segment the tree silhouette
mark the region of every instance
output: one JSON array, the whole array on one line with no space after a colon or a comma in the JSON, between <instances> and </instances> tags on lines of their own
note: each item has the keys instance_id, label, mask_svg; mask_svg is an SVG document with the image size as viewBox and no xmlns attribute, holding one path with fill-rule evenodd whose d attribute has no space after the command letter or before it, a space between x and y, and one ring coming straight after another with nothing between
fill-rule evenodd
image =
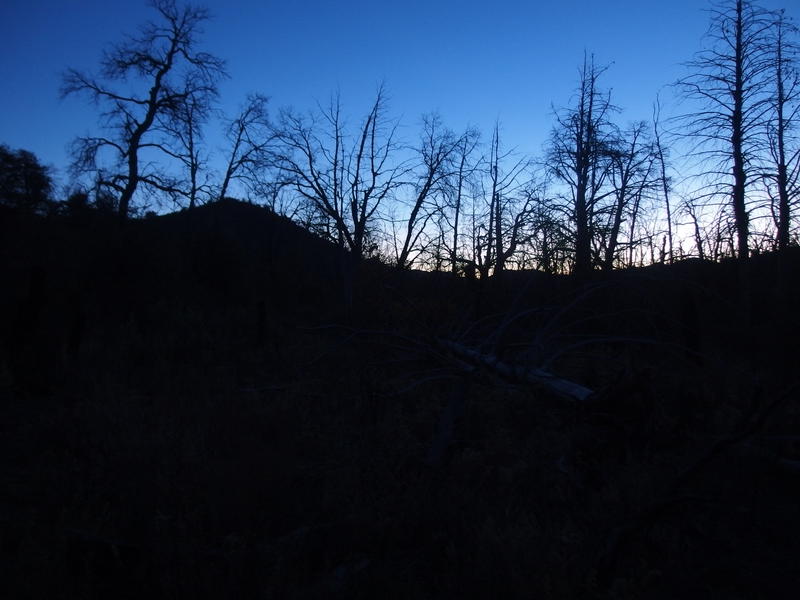
<instances>
[{"instance_id":1,"label":"tree silhouette","mask_svg":"<svg viewBox=\"0 0 800 600\"><path fill-rule=\"evenodd\" d=\"M274 157L281 184L291 186L301 198L308 202L313 213L322 219L320 231L360 258L365 252L372 222L380 206L392 199L395 192L403 183L402 177L409 167L395 156L399 148L396 138L397 125L387 117L386 94L381 85L369 111L355 136L349 137L341 110L339 97L334 98L329 106L307 117L288 111L283 112L276 135L277 147Z\"/></svg>"},{"instance_id":2,"label":"tree silhouette","mask_svg":"<svg viewBox=\"0 0 800 600\"><path fill-rule=\"evenodd\" d=\"M593 239L596 232L596 213L600 203L610 192L602 190L609 173L609 150L613 141L607 117L613 108L607 94L603 94L598 86L598 79L606 69L595 66L593 55L589 60L585 55L580 72L580 80L574 106L563 111L557 115L557 124L551 135L548 152L547 164L554 176L568 187L571 219L574 223L574 273L585 273L593 268L592 247Z\"/></svg>"},{"instance_id":3,"label":"tree silhouette","mask_svg":"<svg viewBox=\"0 0 800 600\"><path fill-rule=\"evenodd\" d=\"M696 140L699 157L706 159L710 169L707 173L715 183L709 194L715 196L721 193L728 195L733 212L737 239L737 255L743 258L748 255L748 239L750 231L750 209L747 202L747 188L758 180L752 176L757 168L759 146L765 122L765 74L770 65L767 52L766 34L770 23L765 12L748 0L725 0L714 5L711 11L711 26L706 36L709 45L687 64L692 73L678 82L688 99L699 101L701 109L681 116L687 134Z\"/></svg>"},{"instance_id":4,"label":"tree silhouette","mask_svg":"<svg viewBox=\"0 0 800 600\"><path fill-rule=\"evenodd\" d=\"M78 173L104 173L101 184L119 195L119 214L123 220L128 216L132 199L140 184L159 191L175 194L181 191L174 178L167 176L156 161L171 157L175 119L179 119L187 103L207 101L217 93L217 82L224 74L223 60L195 49L201 24L210 17L205 9L187 5L179 7L173 0L154 0L152 5L159 15L159 22L149 22L142 26L138 35L114 46L103 55L99 76L90 75L74 69L68 70L64 76L62 95L82 94L104 108L100 118L108 136L78 138L74 144L74 170ZM99 167L106 152L113 159L114 169L107 173ZM141 92L126 92L131 85L138 86Z\"/></svg>"},{"instance_id":5,"label":"tree silhouette","mask_svg":"<svg viewBox=\"0 0 800 600\"><path fill-rule=\"evenodd\" d=\"M50 200L53 186L49 168L41 165L38 159L33 153L26 150L11 150L7 145L0 145L0 206L4 206L19 212L30 213L41 212L47 205Z\"/></svg>"},{"instance_id":6,"label":"tree silhouette","mask_svg":"<svg viewBox=\"0 0 800 600\"><path fill-rule=\"evenodd\" d=\"M622 225L626 219L630 219L631 231L629 246L632 255L636 223L644 193L654 185L653 168L654 152L647 134L648 126L646 122L638 122L622 133L610 151L610 181L613 191L613 202L608 211L608 224L603 242L604 250L601 264L605 270L612 270L616 257Z\"/></svg>"},{"instance_id":7,"label":"tree silhouette","mask_svg":"<svg viewBox=\"0 0 800 600\"><path fill-rule=\"evenodd\" d=\"M475 165L472 156L478 144L480 134L478 130L473 128L468 128L459 139L459 143L456 148L455 167L449 187L451 199L452 231L452 245L450 249L450 255L451 269L454 274L459 272L460 224L466 195L472 181L475 170Z\"/></svg>"},{"instance_id":8,"label":"tree silhouette","mask_svg":"<svg viewBox=\"0 0 800 600\"><path fill-rule=\"evenodd\" d=\"M260 94L250 94L237 116L229 120L226 127L226 137L230 143L228 160L219 193L217 198L222 199L226 196L230 183L236 179L243 180L252 187L257 187L258 180L269 161L269 144L273 136L267 110L268 98Z\"/></svg>"},{"instance_id":9,"label":"tree silhouette","mask_svg":"<svg viewBox=\"0 0 800 600\"><path fill-rule=\"evenodd\" d=\"M177 186L180 194L188 200L188 208L191 209L201 202L202 197L210 198L212 193L208 172L203 173L208 164L208 156L203 147L204 138L203 129L211 114L211 98L207 95L200 96L190 94L164 121L164 130L172 139L172 144L163 146L164 153L174 158L182 165L185 173L184 177L178 179Z\"/></svg>"},{"instance_id":10,"label":"tree silhouette","mask_svg":"<svg viewBox=\"0 0 800 600\"><path fill-rule=\"evenodd\" d=\"M661 107L659 98L657 98L654 106L653 115L653 144L654 158L658 166L658 179L663 197L666 215L667 239L667 254L670 265L674 260L673 208L671 200L671 182L668 173L668 150L665 146L662 140L662 133L660 121Z\"/></svg>"},{"instance_id":11,"label":"tree silhouette","mask_svg":"<svg viewBox=\"0 0 800 600\"><path fill-rule=\"evenodd\" d=\"M513 153L502 148L499 123L495 123L488 154L481 162L477 170L478 180L476 194L476 202L479 206L473 227L473 266L484 279L491 273L498 274L504 270L507 262L517 251L529 223L534 199L528 188L528 181L524 180L529 164L526 158L514 158Z\"/></svg>"},{"instance_id":12,"label":"tree silhouette","mask_svg":"<svg viewBox=\"0 0 800 600\"><path fill-rule=\"evenodd\" d=\"M768 140L770 163L767 175L771 197L777 196L777 210L773 209L774 220L776 224L778 249L784 250L789 246L792 205L791 200L800 193L800 139L797 128L800 117L800 74L798 62L800 58L800 45L791 37L797 35L797 29L782 12L775 14L770 33L770 43L772 50L769 56L770 83L771 91L769 100L770 112L768 123Z\"/></svg>"},{"instance_id":13,"label":"tree silhouette","mask_svg":"<svg viewBox=\"0 0 800 600\"><path fill-rule=\"evenodd\" d=\"M417 152L419 159L419 164L413 187L413 196L410 213L406 222L406 231L402 241L402 246L397 254L397 267L401 269L406 268L412 263L411 256L430 219L435 213L433 202L434 197L445 194L448 180L457 167L454 164L454 159L462 141L448 128L443 125L441 117L435 114L423 117L423 130Z\"/></svg>"}]
</instances>

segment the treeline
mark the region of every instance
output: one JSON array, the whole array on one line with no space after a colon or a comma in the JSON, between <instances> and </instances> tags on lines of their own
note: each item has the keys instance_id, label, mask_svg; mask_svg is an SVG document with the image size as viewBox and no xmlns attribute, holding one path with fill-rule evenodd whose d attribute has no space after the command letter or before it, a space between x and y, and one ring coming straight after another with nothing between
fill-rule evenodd
<instances>
[{"instance_id":1,"label":"treeline","mask_svg":"<svg viewBox=\"0 0 800 600\"><path fill-rule=\"evenodd\" d=\"M198 34L208 15L206 9L156 0L157 19L104 54L97 75L71 69L64 75L63 96L80 95L102 107L102 134L77 138L73 144L71 210L92 205L116 212L122 220L168 204L188 208L226 197L234 189L359 256L378 256L400 268L418 267L483 277L506 269L533 268L549 272L581 272L671 261L688 256L716 259L784 248L798 243L797 201L800 188L800 90L798 30L784 12L768 11L747 0L724 0L713 5L705 47L687 64L687 75L672 87L682 101L682 115L663 119L657 98L651 119L623 123L604 80L607 69L585 54L573 96L559 111L542 157L521 157L505 146L499 123L487 134L470 127L460 131L449 128L440 114L425 115L416 141L400 139L397 118L391 113L385 88L379 87L366 114L352 127L339 96L307 113L285 108L270 116L266 95L248 95L237 114L223 117L228 155L213 157L223 172L215 171L204 134L218 113L218 84L226 75L224 60L199 50ZM38 211L53 194L49 176L30 153L3 148L2 203ZM121 90L142 89L138 96Z\"/></svg>"}]
</instances>

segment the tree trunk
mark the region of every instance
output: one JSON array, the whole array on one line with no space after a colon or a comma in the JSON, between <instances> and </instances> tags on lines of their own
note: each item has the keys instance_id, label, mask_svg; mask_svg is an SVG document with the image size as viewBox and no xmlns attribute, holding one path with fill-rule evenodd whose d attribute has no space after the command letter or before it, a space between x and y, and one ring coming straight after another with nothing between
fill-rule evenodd
<instances>
[{"instance_id":1,"label":"tree trunk","mask_svg":"<svg viewBox=\"0 0 800 600\"><path fill-rule=\"evenodd\" d=\"M589 227L586 200L586 191L584 187L577 190L577 196L575 206L576 232L575 239L575 257L574 274L584 274L590 271L592 267L591 254L591 237Z\"/></svg>"},{"instance_id":2,"label":"tree trunk","mask_svg":"<svg viewBox=\"0 0 800 600\"><path fill-rule=\"evenodd\" d=\"M613 263L622 222L623 211L625 204L625 197L627 193L627 188L623 185L617 192L617 201L614 212L614 218L605 253L603 265L604 270L609 271L613 269Z\"/></svg>"},{"instance_id":3,"label":"tree trunk","mask_svg":"<svg viewBox=\"0 0 800 600\"><path fill-rule=\"evenodd\" d=\"M736 7L736 21L735 76L733 93L733 112L731 116L731 137L734 180L732 194L732 199L738 243L737 253L739 258L747 258L748 254L749 219L745 201L746 183L745 159L743 145L744 133L743 129L744 97L744 65L743 30L744 26L742 1L738 0Z\"/></svg>"},{"instance_id":4,"label":"tree trunk","mask_svg":"<svg viewBox=\"0 0 800 600\"><path fill-rule=\"evenodd\" d=\"M778 33L776 52L776 71L775 75L777 91L776 105L777 119L776 127L777 175L777 182L779 201L777 242L779 250L784 251L789 247L790 225L790 205L788 189L788 171L786 162L785 139L786 124L784 112L784 107L787 101L785 92L783 64L783 36L782 27L783 23L782 19L777 23Z\"/></svg>"}]
</instances>

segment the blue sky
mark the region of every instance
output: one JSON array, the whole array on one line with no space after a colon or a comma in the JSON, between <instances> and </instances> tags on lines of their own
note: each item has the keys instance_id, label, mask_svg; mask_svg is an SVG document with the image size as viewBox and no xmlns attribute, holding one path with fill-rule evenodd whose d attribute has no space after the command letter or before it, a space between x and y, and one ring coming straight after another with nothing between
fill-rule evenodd
<instances>
[{"instance_id":1,"label":"blue sky","mask_svg":"<svg viewBox=\"0 0 800 600\"><path fill-rule=\"evenodd\" d=\"M553 124L552 108L568 105L584 50L594 53L599 64L611 64L602 84L612 90L612 101L625 110L618 118L622 123L649 117L658 91L669 112L672 93L664 87L685 73L681 64L699 50L708 21L706 0L519 1L515 0L471 1L408 0L395 2L356 0L323 1L209 0L204 3L215 17L206 24L202 48L226 59L231 78L221 86L223 108L233 113L250 90L269 95L273 111L284 105L307 110L339 89L347 113L357 119L371 100L379 82L384 81L389 89L392 112L403 119L405 137L413 141L422 113L438 110L454 130L476 124L487 137L495 120L499 118L506 143L527 154L539 155ZM62 180L68 160L67 145L74 136L97 131L96 109L80 98L58 99L61 73L68 67L94 71L103 49L155 14L142 0L4 0L0 5L0 34L5 50L0 56L0 143L34 151L45 164L55 166ZM786 6L794 17L793 0L762 1L767 8Z\"/></svg>"}]
</instances>

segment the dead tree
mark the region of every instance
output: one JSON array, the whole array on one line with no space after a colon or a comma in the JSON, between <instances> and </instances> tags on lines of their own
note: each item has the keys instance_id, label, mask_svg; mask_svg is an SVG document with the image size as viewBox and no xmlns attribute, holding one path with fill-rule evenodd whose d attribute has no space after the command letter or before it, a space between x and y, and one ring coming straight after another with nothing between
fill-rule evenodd
<instances>
[{"instance_id":1,"label":"dead tree","mask_svg":"<svg viewBox=\"0 0 800 600\"><path fill-rule=\"evenodd\" d=\"M93 76L71 68L64 77L61 95L84 94L93 102L104 107L101 117L108 134L104 136L78 138L74 144L73 170L78 173L104 173L101 184L119 194L118 211L123 220L128 216L132 199L140 185L164 192L179 193L180 189L174 180L156 167L153 160L142 161L142 154L153 152L163 154L172 142L170 131L162 126L189 101L214 97L217 92L217 83L224 74L223 61L209 54L197 51L197 39L201 26L209 17L205 9L188 6L178 7L174 0L154 0L153 5L159 16L158 22L149 22L141 28L139 35L113 47L102 57L100 75ZM104 170L99 163L107 153L113 161L113 170ZM126 91L132 87L139 87L140 93Z\"/></svg>"},{"instance_id":2,"label":"dead tree","mask_svg":"<svg viewBox=\"0 0 800 600\"><path fill-rule=\"evenodd\" d=\"M666 217L668 252L668 259L671 265L674 260L673 212L671 198L671 192L670 179L668 175L667 156L667 150L662 142L660 122L661 105L658 98L655 103L653 117L653 148L655 160L658 166L658 178L663 196Z\"/></svg>"},{"instance_id":3,"label":"dead tree","mask_svg":"<svg viewBox=\"0 0 800 600\"><path fill-rule=\"evenodd\" d=\"M453 173L450 188L452 195L452 245L450 251L451 271L458 274L460 266L459 262L460 232L461 219L464 205L465 194L474 172L474 168L471 157L477 146L479 138L479 132L475 129L467 129L461 137L456 150L456 167Z\"/></svg>"},{"instance_id":4,"label":"dead tree","mask_svg":"<svg viewBox=\"0 0 800 600\"><path fill-rule=\"evenodd\" d=\"M598 79L606 69L596 67L592 56L589 61L585 55L580 74L580 81L574 106L561 111L557 116L557 124L550 136L547 163L552 175L569 189L570 217L574 224L574 273L585 273L593 268L592 246L596 228L596 212L601 202L610 193L602 190L608 175L607 151L609 131L607 117L613 109L608 95L601 92L598 85Z\"/></svg>"},{"instance_id":5,"label":"dead tree","mask_svg":"<svg viewBox=\"0 0 800 600\"><path fill-rule=\"evenodd\" d=\"M208 155L204 148L203 126L206 124L211 112L210 98L188 94L185 102L180 103L176 109L161 119L163 131L172 139L171 143L162 145L163 152L181 164L185 175L176 179L177 193L188 200L188 208L192 209L200 203L203 197L209 199L213 193L209 174L206 170L208 162Z\"/></svg>"},{"instance_id":6,"label":"dead tree","mask_svg":"<svg viewBox=\"0 0 800 600\"><path fill-rule=\"evenodd\" d=\"M530 217L533 198L526 186L524 178L529 162L524 158L514 158L513 153L502 149L499 124L495 124L488 155L483 161L480 170L480 200L483 205L484 212L481 219L476 225L474 252L475 266L483 278L488 277L489 273L498 274L504 270L507 262L516 252Z\"/></svg>"},{"instance_id":7,"label":"dead tree","mask_svg":"<svg viewBox=\"0 0 800 600\"><path fill-rule=\"evenodd\" d=\"M773 202L773 218L776 224L778 249L783 250L789 247L792 210L792 201L800 192L800 138L797 134L797 127L800 120L800 74L798 70L800 55L800 44L795 40L798 29L786 18L784 11L775 14L770 33L772 50L769 57L770 66L769 83L771 90L769 102L770 112L768 123L769 165L765 175Z\"/></svg>"},{"instance_id":8,"label":"dead tree","mask_svg":"<svg viewBox=\"0 0 800 600\"><path fill-rule=\"evenodd\" d=\"M631 221L631 239L628 244L633 246L633 237L642 197L646 190L652 186L653 150L646 133L647 125L644 121L632 125L628 131L623 134L610 152L610 180L613 191L614 202L609 211L610 215L602 266L606 270L611 270L614 266L622 225L627 217Z\"/></svg>"},{"instance_id":9,"label":"dead tree","mask_svg":"<svg viewBox=\"0 0 800 600\"><path fill-rule=\"evenodd\" d=\"M445 193L445 185L455 170L453 160L462 142L452 131L444 126L439 115L423 116L423 131L417 152L419 159L416 178L412 185L413 197L405 229L402 246L397 254L396 266L401 270L411 265L410 257L425 229L426 224L434 213L431 203L434 197Z\"/></svg>"},{"instance_id":10,"label":"dead tree","mask_svg":"<svg viewBox=\"0 0 800 600\"><path fill-rule=\"evenodd\" d=\"M737 238L737 253L739 257L747 257L750 228L750 207L747 201L747 189L758 180L754 177L761 136L765 123L765 74L769 66L766 38L769 22L766 13L747 0L722 0L711 9L711 25L706 37L709 46L686 65L692 73L678 82L686 98L699 103L700 108L683 115L680 120L688 136L696 140L696 155L706 160L708 167L705 175L717 183L706 196L727 195L734 216Z\"/></svg>"},{"instance_id":11,"label":"dead tree","mask_svg":"<svg viewBox=\"0 0 800 600\"><path fill-rule=\"evenodd\" d=\"M221 200L226 197L231 182L237 179L254 186L263 171L267 169L270 158L269 149L273 136L267 110L268 98L260 94L250 94L237 116L227 121L225 134L229 143L227 164L217 198Z\"/></svg>"},{"instance_id":12,"label":"dead tree","mask_svg":"<svg viewBox=\"0 0 800 600\"><path fill-rule=\"evenodd\" d=\"M397 160L398 143L396 139L397 123L388 118L385 88L380 87L372 105L355 136L348 135L339 98L334 98L328 107L306 116L289 111L283 111L275 136L276 146L273 157L281 184L292 188L299 197L307 202L314 213L321 218L322 234L330 224L327 235L358 259L365 253L373 221L379 208L394 197L395 192L403 183L403 176L408 170L407 163Z\"/></svg>"}]
</instances>

